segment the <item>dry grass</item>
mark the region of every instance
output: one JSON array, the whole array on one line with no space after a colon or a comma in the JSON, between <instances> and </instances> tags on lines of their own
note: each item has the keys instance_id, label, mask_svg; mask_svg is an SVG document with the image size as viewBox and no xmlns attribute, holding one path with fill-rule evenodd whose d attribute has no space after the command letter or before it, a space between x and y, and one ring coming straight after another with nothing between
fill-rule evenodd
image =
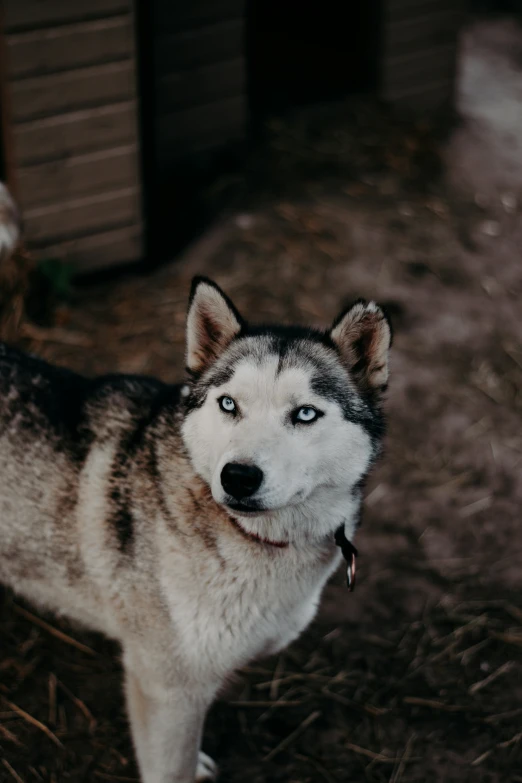
<instances>
[{"instance_id":1,"label":"dry grass","mask_svg":"<svg viewBox=\"0 0 522 783\"><path fill-rule=\"evenodd\" d=\"M446 599L425 610L423 616L411 622L379 629L382 636L362 636L355 624L339 625L328 630L320 621L295 645L276 659L254 665L241 673L210 715L206 745L221 761L225 780L286 781L347 780L392 781L510 780L522 758L519 700L522 624L513 617L521 610L504 601L469 601L458 604ZM92 780L94 775L107 780L136 780L119 686L120 672L116 650L97 636L81 634L85 651L68 643L70 629L61 621L59 637L35 621L31 613L20 613L10 597L3 609L3 646L0 672L0 743L9 768L23 780Z\"/></svg>"}]
</instances>

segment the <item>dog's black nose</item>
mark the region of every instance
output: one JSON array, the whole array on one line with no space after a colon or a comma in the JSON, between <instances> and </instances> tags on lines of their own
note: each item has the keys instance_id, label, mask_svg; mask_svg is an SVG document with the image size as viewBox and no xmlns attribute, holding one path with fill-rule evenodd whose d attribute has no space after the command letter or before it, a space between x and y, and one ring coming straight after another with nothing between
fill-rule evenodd
<instances>
[{"instance_id":1,"label":"dog's black nose","mask_svg":"<svg viewBox=\"0 0 522 783\"><path fill-rule=\"evenodd\" d=\"M263 478L263 473L257 466L239 463L227 463L223 468L221 474L221 481L223 488L226 492L237 500L252 496L261 485Z\"/></svg>"}]
</instances>

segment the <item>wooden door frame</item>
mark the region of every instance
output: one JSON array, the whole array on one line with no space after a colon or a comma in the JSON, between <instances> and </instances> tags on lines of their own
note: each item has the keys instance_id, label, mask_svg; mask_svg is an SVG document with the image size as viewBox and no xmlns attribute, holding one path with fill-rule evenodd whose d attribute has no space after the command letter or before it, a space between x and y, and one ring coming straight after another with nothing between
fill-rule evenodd
<instances>
[{"instance_id":1,"label":"wooden door frame","mask_svg":"<svg viewBox=\"0 0 522 783\"><path fill-rule=\"evenodd\" d=\"M10 93L8 76L9 72L7 44L5 29L5 12L3 0L0 0L0 167L0 177L8 184L11 191L16 199L16 169L14 149L14 138L12 122Z\"/></svg>"},{"instance_id":2,"label":"wooden door frame","mask_svg":"<svg viewBox=\"0 0 522 783\"><path fill-rule=\"evenodd\" d=\"M141 207L143 223L143 268L150 270L156 264L158 223L155 208L155 194L157 187L155 172L155 122L156 88L154 82L154 22L155 4L154 0L133 0L136 74L138 141L141 188Z\"/></svg>"}]
</instances>

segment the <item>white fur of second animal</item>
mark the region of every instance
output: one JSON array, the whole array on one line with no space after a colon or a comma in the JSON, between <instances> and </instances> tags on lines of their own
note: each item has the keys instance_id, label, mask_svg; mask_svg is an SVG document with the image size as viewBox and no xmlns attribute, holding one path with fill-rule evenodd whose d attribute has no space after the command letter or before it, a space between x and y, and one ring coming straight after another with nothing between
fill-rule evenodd
<instances>
[{"instance_id":1,"label":"white fur of second animal","mask_svg":"<svg viewBox=\"0 0 522 783\"><path fill-rule=\"evenodd\" d=\"M20 222L17 208L6 186L0 182L0 262L11 255L17 245L20 238Z\"/></svg>"}]
</instances>

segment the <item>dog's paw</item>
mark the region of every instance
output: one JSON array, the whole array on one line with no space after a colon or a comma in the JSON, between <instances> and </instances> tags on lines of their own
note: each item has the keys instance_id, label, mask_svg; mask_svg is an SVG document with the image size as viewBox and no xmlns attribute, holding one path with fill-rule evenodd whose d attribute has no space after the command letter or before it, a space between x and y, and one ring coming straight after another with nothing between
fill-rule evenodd
<instances>
[{"instance_id":1,"label":"dog's paw","mask_svg":"<svg viewBox=\"0 0 522 783\"><path fill-rule=\"evenodd\" d=\"M218 768L215 762L207 755L200 750L198 757L198 762L196 776L196 783L203 783L207 781L216 781L218 773Z\"/></svg>"}]
</instances>

